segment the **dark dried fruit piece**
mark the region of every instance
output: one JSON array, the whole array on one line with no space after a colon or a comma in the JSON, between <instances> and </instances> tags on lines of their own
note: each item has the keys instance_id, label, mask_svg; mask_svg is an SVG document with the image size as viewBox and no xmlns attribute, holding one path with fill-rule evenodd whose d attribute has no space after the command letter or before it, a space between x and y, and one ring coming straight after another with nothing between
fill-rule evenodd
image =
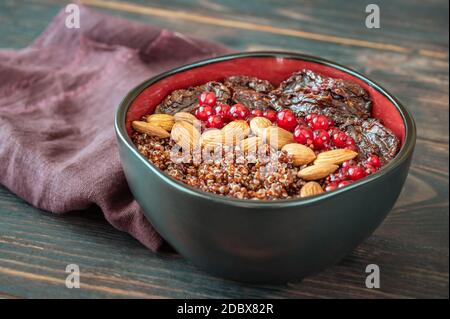
<instances>
[{"instance_id":1,"label":"dark dried fruit piece","mask_svg":"<svg viewBox=\"0 0 450 319\"><path fill-rule=\"evenodd\" d=\"M361 159L364 160L368 159L373 154L378 155L382 163L384 164L394 158L400 145L399 139L387 128L382 125L379 120L371 118L358 125L350 125L346 127L346 133L354 139L359 149Z\"/></svg>"},{"instance_id":2,"label":"dark dried fruit piece","mask_svg":"<svg viewBox=\"0 0 450 319\"><path fill-rule=\"evenodd\" d=\"M360 118L365 119L370 116L371 108L371 102L368 93L358 85L352 82L322 76L309 70L304 70L295 73L289 78L281 83L280 86L269 94L271 106L279 111L282 108L288 108L295 112L297 116L304 116L313 113L323 114L329 117L337 124L342 124Z\"/></svg>"},{"instance_id":3,"label":"dark dried fruit piece","mask_svg":"<svg viewBox=\"0 0 450 319\"><path fill-rule=\"evenodd\" d=\"M203 91L201 87L194 87L192 88L176 90L167 96L156 108L155 113L163 113L172 115L180 111L189 112L193 111L198 105L198 97Z\"/></svg>"},{"instance_id":4,"label":"dark dried fruit piece","mask_svg":"<svg viewBox=\"0 0 450 319\"><path fill-rule=\"evenodd\" d=\"M231 92L225 85L219 82L212 81L203 85L174 91L165 98L156 108L155 113L175 114L181 111L192 113L194 109L198 107L198 97L204 92L213 92L215 95L217 103L227 103L231 97Z\"/></svg>"},{"instance_id":5,"label":"dark dried fruit piece","mask_svg":"<svg viewBox=\"0 0 450 319\"><path fill-rule=\"evenodd\" d=\"M251 110L256 109L261 110L265 110L269 108L269 102L266 94L258 92L254 90L243 88L235 88L233 95L233 101L236 103L240 103L244 105Z\"/></svg>"},{"instance_id":6,"label":"dark dried fruit piece","mask_svg":"<svg viewBox=\"0 0 450 319\"><path fill-rule=\"evenodd\" d=\"M226 87L223 83L212 81L201 86L202 90L204 91L213 92L215 95L217 103L223 103L227 104L228 103L230 98L231 98L231 92L228 87Z\"/></svg>"},{"instance_id":7,"label":"dark dried fruit piece","mask_svg":"<svg viewBox=\"0 0 450 319\"><path fill-rule=\"evenodd\" d=\"M269 81L259 79L255 77L241 76L232 76L225 79L224 81L224 85L234 90L236 88L241 87L245 88L249 88L257 92L267 93L275 89Z\"/></svg>"}]
</instances>

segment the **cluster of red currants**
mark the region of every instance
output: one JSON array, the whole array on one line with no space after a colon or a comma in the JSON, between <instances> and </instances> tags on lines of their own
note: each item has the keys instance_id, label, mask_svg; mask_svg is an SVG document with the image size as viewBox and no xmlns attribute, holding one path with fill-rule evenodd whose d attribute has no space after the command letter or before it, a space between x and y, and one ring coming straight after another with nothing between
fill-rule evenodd
<instances>
[{"instance_id":1,"label":"cluster of red currants","mask_svg":"<svg viewBox=\"0 0 450 319\"><path fill-rule=\"evenodd\" d=\"M263 111L257 109L250 111L247 107L240 103L235 104L231 106L223 103L216 103L216 95L212 92L203 92L199 97L199 107L195 110L195 115L199 120L204 121L207 128L222 128L225 124L234 120L246 120L250 117L264 116L273 122L276 120L276 112L273 110L267 110Z\"/></svg>"},{"instance_id":2,"label":"cluster of red currants","mask_svg":"<svg viewBox=\"0 0 450 319\"><path fill-rule=\"evenodd\" d=\"M310 147L315 150L328 150L334 148L348 148L356 151L356 147L354 139L334 126L334 122L326 116L312 113L303 118L297 118L293 112L288 109L284 109L278 112L270 109L264 111L256 109L250 111L247 107L240 103L235 104L232 106L222 103L217 103L215 94L212 92L203 92L199 97L199 106L195 112L196 117L205 123L206 127L211 128L221 128L227 123L234 120L246 120L250 117L264 117L268 119L272 122L276 122L278 126L288 131L293 132L294 138L296 142Z\"/></svg>"},{"instance_id":3,"label":"cluster of red currants","mask_svg":"<svg viewBox=\"0 0 450 319\"><path fill-rule=\"evenodd\" d=\"M324 191L329 191L346 186L367 176L374 173L381 168L381 164L380 159L377 155L372 155L364 162L359 164L353 160L347 161L342 164L340 169L336 173L329 175L325 181L326 186Z\"/></svg>"},{"instance_id":4,"label":"cluster of red currants","mask_svg":"<svg viewBox=\"0 0 450 319\"><path fill-rule=\"evenodd\" d=\"M234 120L246 120L252 117L265 117L287 131L293 132L294 140L298 143L308 146L317 151L324 151L336 148L344 148L357 151L355 140L340 129L334 126L333 120L324 115L312 113L303 118L297 118L293 112L287 108L277 112L271 109L262 111L257 109L250 111L247 107L240 103L235 104L231 106L221 103L217 103L215 94L211 92L203 92L199 97L199 106L195 112L196 117L205 123L206 127L211 128L222 128L225 124ZM365 162L359 163L353 160L347 161L342 164L340 169L335 173L327 177L325 181L326 186L324 190L329 191L346 186L358 180L376 172L381 166L380 158L375 155L371 155Z\"/></svg>"},{"instance_id":5,"label":"cluster of red currants","mask_svg":"<svg viewBox=\"0 0 450 319\"><path fill-rule=\"evenodd\" d=\"M294 133L294 140L298 143L308 146L315 150L328 150L334 147L337 148L346 148L356 150L355 140L335 126L333 120L323 115L312 113L303 118L297 119L291 110L286 109L281 111L277 115L277 125Z\"/></svg>"},{"instance_id":6,"label":"cluster of red currants","mask_svg":"<svg viewBox=\"0 0 450 319\"><path fill-rule=\"evenodd\" d=\"M303 118L297 119L291 110L286 109L277 113L277 122L278 126L290 131L294 131L294 140L298 143L308 146L317 151L323 151L335 148L345 148L357 151L355 140L344 132L334 126L334 122L326 116L312 113ZM376 155L372 155L363 163L358 163L353 160L344 162L338 172L330 175L326 180L326 191L330 191L342 187L376 172L381 166L380 158Z\"/></svg>"}]
</instances>

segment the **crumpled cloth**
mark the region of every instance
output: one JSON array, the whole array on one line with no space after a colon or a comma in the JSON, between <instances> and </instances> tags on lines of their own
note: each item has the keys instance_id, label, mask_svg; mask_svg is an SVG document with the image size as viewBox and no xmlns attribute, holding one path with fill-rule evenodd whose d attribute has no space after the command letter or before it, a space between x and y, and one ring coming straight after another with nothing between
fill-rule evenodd
<instances>
[{"instance_id":1,"label":"crumpled cloth","mask_svg":"<svg viewBox=\"0 0 450 319\"><path fill-rule=\"evenodd\" d=\"M102 14L81 6L81 29L70 29L65 27L66 13L62 10L33 44L22 50L0 50L0 183L32 205L56 213L65 213L76 210L83 210L95 205L100 207L107 221L119 230L127 232L153 251L161 247L163 240L143 215L141 210L128 188L119 158L114 129L114 114L121 100L128 91L144 80L176 66L229 52L224 46L189 37L182 34Z\"/></svg>"}]
</instances>

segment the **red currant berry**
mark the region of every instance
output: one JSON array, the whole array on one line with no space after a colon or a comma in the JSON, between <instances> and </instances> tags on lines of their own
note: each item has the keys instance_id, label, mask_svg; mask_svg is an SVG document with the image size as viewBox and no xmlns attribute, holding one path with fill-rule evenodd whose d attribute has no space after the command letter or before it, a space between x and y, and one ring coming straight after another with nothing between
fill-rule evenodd
<instances>
[{"instance_id":1,"label":"red currant berry","mask_svg":"<svg viewBox=\"0 0 450 319\"><path fill-rule=\"evenodd\" d=\"M368 175L369 175L373 174L377 172L377 169L373 166L369 164L366 164L365 169L365 170L367 174Z\"/></svg>"},{"instance_id":2,"label":"red currant berry","mask_svg":"<svg viewBox=\"0 0 450 319\"><path fill-rule=\"evenodd\" d=\"M338 186L338 183L336 182L332 182L330 183L325 187L325 191L328 192L335 190Z\"/></svg>"},{"instance_id":3,"label":"red currant berry","mask_svg":"<svg viewBox=\"0 0 450 319\"><path fill-rule=\"evenodd\" d=\"M203 106L201 106L195 110L195 115L198 119L202 121L206 121L213 113L213 110L211 106L207 105Z\"/></svg>"},{"instance_id":4,"label":"red currant berry","mask_svg":"<svg viewBox=\"0 0 450 319\"><path fill-rule=\"evenodd\" d=\"M348 169L349 168L341 168L337 174L337 178L341 181L343 181L347 179Z\"/></svg>"},{"instance_id":5,"label":"red currant berry","mask_svg":"<svg viewBox=\"0 0 450 319\"><path fill-rule=\"evenodd\" d=\"M342 131L338 128L334 127L330 127L329 132L330 136L332 136Z\"/></svg>"},{"instance_id":6,"label":"red currant berry","mask_svg":"<svg viewBox=\"0 0 450 319\"><path fill-rule=\"evenodd\" d=\"M223 127L224 123L224 119L219 115L212 115L207 119L206 126L209 128L215 128L220 129Z\"/></svg>"},{"instance_id":7,"label":"red currant berry","mask_svg":"<svg viewBox=\"0 0 450 319\"><path fill-rule=\"evenodd\" d=\"M352 182L350 181L345 180L347 181L343 181L339 183L337 187L340 188L350 185Z\"/></svg>"},{"instance_id":8,"label":"red currant berry","mask_svg":"<svg viewBox=\"0 0 450 319\"><path fill-rule=\"evenodd\" d=\"M349 160L342 163L342 168L348 169L349 168L357 164L356 163L354 160Z\"/></svg>"},{"instance_id":9,"label":"red currant berry","mask_svg":"<svg viewBox=\"0 0 450 319\"><path fill-rule=\"evenodd\" d=\"M216 97L214 93L212 92L204 92L200 94L198 101L200 106L207 105L213 107L216 103Z\"/></svg>"},{"instance_id":10,"label":"red currant berry","mask_svg":"<svg viewBox=\"0 0 450 319\"><path fill-rule=\"evenodd\" d=\"M319 115L315 113L311 113L309 114L305 117L305 119L307 123L311 123L315 117L316 118Z\"/></svg>"},{"instance_id":11,"label":"red currant berry","mask_svg":"<svg viewBox=\"0 0 450 319\"><path fill-rule=\"evenodd\" d=\"M263 117L263 111L258 109L255 109L251 111L251 115L254 117Z\"/></svg>"},{"instance_id":12,"label":"red currant berry","mask_svg":"<svg viewBox=\"0 0 450 319\"><path fill-rule=\"evenodd\" d=\"M230 106L226 104L221 103L214 108L214 112L215 114L220 116L226 121L230 119Z\"/></svg>"},{"instance_id":13,"label":"red currant berry","mask_svg":"<svg viewBox=\"0 0 450 319\"><path fill-rule=\"evenodd\" d=\"M352 137L348 136L347 137L346 144L345 148L353 151L358 152L358 147L356 145L355 141Z\"/></svg>"},{"instance_id":14,"label":"red currant berry","mask_svg":"<svg viewBox=\"0 0 450 319\"><path fill-rule=\"evenodd\" d=\"M351 180L356 181L363 178L367 176L367 175L366 171L361 167L359 166L349 167L347 175Z\"/></svg>"},{"instance_id":15,"label":"red currant berry","mask_svg":"<svg viewBox=\"0 0 450 319\"><path fill-rule=\"evenodd\" d=\"M230 118L234 120L239 120L237 119L243 120L247 119L250 114L250 112L247 107L246 108L243 104L237 103L231 107L229 112L230 116Z\"/></svg>"},{"instance_id":16,"label":"red currant berry","mask_svg":"<svg viewBox=\"0 0 450 319\"><path fill-rule=\"evenodd\" d=\"M276 111L270 109L263 111L263 117L267 118L268 119L272 122L276 121L277 117L277 115Z\"/></svg>"},{"instance_id":17,"label":"red currant berry","mask_svg":"<svg viewBox=\"0 0 450 319\"><path fill-rule=\"evenodd\" d=\"M306 126L304 127L308 126L307 123L304 118L297 118L298 125L302 126Z\"/></svg>"},{"instance_id":18,"label":"red currant berry","mask_svg":"<svg viewBox=\"0 0 450 319\"><path fill-rule=\"evenodd\" d=\"M294 131L294 140L298 143L305 145L310 144L312 144L313 140L313 132L310 128L303 126L297 125Z\"/></svg>"},{"instance_id":19,"label":"red currant berry","mask_svg":"<svg viewBox=\"0 0 450 319\"><path fill-rule=\"evenodd\" d=\"M347 135L347 137L346 142L347 146L352 146L356 144L354 139L350 136Z\"/></svg>"},{"instance_id":20,"label":"red currant berry","mask_svg":"<svg viewBox=\"0 0 450 319\"><path fill-rule=\"evenodd\" d=\"M376 155L372 155L368 158L367 163L369 164L375 168L377 169L381 167L381 165L380 158Z\"/></svg>"},{"instance_id":21,"label":"red currant berry","mask_svg":"<svg viewBox=\"0 0 450 319\"><path fill-rule=\"evenodd\" d=\"M329 127L329 120L326 116L322 115L318 115L311 120L311 127L314 129L322 129L327 130Z\"/></svg>"},{"instance_id":22,"label":"red currant berry","mask_svg":"<svg viewBox=\"0 0 450 319\"><path fill-rule=\"evenodd\" d=\"M340 179L339 174L332 174L330 175L329 176L329 181L332 182L339 182L341 181L341 177Z\"/></svg>"},{"instance_id":23,"label":"red currant berry","mask_svg":"<svg viewBox=\"0 0 450 319\"><path fill-rule=\"evenodd\" d=\"M332 134L332 141L335 146L339 148L345 148L347 145L347 140L348 136L343 132L339 130L334 130Z\"/></svg>"},{"instance_id":24,"label":"red currant berry","mask_svg":"<svg viewBox=\"0 0 450 319\"><path fill-rule=\"evenodd\" d=\"M287 109L284 109L277 113L277 125L282 128L288 131L293 131L294 129L297 125L297 120L293 112L292 111Z\"/></svg>"},{"instance_id":25,"label":"red currant berry","mask_svg":"<svg viewBox=\"0 0 450 319\"><path fill-rule=\"evenodd\" d=\"M334 127L335 123L333 119L328 119L328 123L329 127Z\"/></svg>"},{"instance_id":26,"label":"red currant berry","mask_svg":"<svg viewBox=\"0 0 450 319\"><path fill-rule=\"evenodd\" d=\"M328 147L330 141L330 137L327 131L322 129L318 129L313 132L313 143L315 147L319 149L326 148Z\"/></svg>"}]
</instances>

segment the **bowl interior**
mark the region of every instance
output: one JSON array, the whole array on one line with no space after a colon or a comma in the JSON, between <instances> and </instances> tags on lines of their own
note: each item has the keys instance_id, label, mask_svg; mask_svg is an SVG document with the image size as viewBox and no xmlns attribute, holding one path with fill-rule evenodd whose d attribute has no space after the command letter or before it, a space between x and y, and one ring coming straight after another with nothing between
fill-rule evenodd
<instances>
[{"instance_id":1,"label":"bowl interior","mask_svg":"<svg viewBox=\"0 0 450 319\"><path fill-rule=\"evenodd\" d=\"M391 100L372 86L370 82L366 82L357 77L345 71L326 64L293 58L283 57L237 57L227 60L214 62L204 65L196 66L167 76L152 84L139 93L128 109L126 116L126 128L129 135L131 135L131 122L140 119L143 115L153 113L157 105L169 94L174 90L200 85L209 81L217 81L232 75L240 75L253 76L270 81L275 87L294 72L303 69L309 69L323 75L355 82L369 92L373 102L373 117L380 119L385 126L392 130L395 135L404 143L406 134L405 125L402 116Z\"/></svg>"}]
</instances>

